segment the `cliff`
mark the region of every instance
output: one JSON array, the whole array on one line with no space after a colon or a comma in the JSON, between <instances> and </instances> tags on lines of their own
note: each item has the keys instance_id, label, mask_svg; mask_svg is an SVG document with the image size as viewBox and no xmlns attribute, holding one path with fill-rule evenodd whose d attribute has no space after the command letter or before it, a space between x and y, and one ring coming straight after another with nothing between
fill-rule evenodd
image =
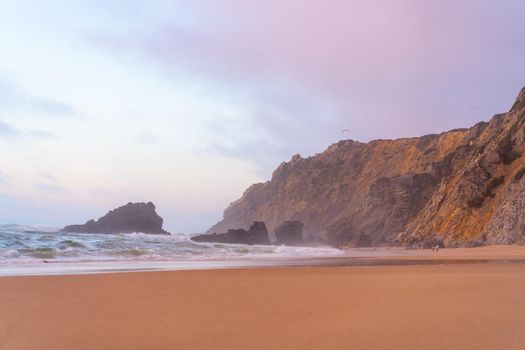
<instances>
[{"instance_id":1,"label":"cliff","mask_svg":"<svg viewBox=\"0 0 525 350\"><path fill-rule=\"evenodd\" d=\"M297 220L304 223L305 237L319 238L333 245L358 245L369 241L373 245L423 245L430 240L440 239L448 245L507 244L525 242L525 124L525 87L508 113L496 115L488 122L481 122L468 129L453 130L442 134L393 140L377 140L367 143L345 140L332 145L323 153L306 158L296 155L288 162L282 163L274 172L270 181L253 185L224 211L224 219L209 229L209 233L226 231L231 228L248 227L252 221L264 221L271 233L285 221Z\"/></svg>"},{"instance_id":2,"label":"cliff","mask_svg":"<svg viewBox=\"0 0 525 350\"><path fill-rule=\"evenodd\" d=\"M170 234L162 229L163 219L156 213L154 204L150 202L146 203L131 203L110 211L104 216L96 220L90 220L82 225L72 225L62 228L62 232L87 233L129 233L138 232L150 234Z\"/></svg>"}]
</instances>

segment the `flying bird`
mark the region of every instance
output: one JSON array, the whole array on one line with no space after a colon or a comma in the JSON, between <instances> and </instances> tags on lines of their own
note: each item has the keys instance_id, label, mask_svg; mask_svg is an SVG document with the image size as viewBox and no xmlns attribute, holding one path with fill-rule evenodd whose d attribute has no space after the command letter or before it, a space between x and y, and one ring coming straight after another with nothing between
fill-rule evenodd
<instances>
[{"instance_id":1,"label":"flying bird","mask_svg":"<svg viewBox=\"0 0 525 350\"><path fill-rule=\"evenodd\" d=\"M470 108L472 112L472 116L477 117L477 113L479 112L480 108L479 106L470 106Z\"/></svg>"}]
</instances>

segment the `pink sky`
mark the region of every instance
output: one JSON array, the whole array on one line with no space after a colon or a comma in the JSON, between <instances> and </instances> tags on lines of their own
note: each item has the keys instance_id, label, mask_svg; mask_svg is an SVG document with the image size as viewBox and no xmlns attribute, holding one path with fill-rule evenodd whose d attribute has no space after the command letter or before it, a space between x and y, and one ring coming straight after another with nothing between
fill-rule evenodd
<instances>
[{"instance_id":1,"label":"pink sky","mask_svg":"<svg viewBox=\"0 0 525 350\"><path fill-rule=\"evenodd\" d=\"M307 156L323 150L343 137L361 140L415 136L469 126L507 110L525 82L525 2L516 0L453 0L432 1L394 0L385 1L291 0L243 1L239 0L193 1L56 0L52 1L0 2L0 143L5 154L0 165L0 206L0 222L35 222L61 225L103 214L110 208L135 200L155 202L171 231L203 231L220 218L223 207L240 196L250 183L268 180L275 166L297 153Z\"/></svg>"}]
</instances>

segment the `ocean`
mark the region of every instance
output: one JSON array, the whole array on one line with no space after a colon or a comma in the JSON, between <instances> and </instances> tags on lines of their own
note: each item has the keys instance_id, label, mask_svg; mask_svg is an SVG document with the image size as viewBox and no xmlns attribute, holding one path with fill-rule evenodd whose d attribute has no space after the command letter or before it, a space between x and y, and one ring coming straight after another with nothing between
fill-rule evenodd
<instances>
[{"instance_id":1,"label":"ocean","mask_svg":"<svg viewBox=\"0 0 525 350\"><path fill-rule=\"evenodd\" d=\"M235 260L271 259L307 257L318 257L335 256L343 254L341 250L328 247L298 247L231 244L209 243L199 243L191 241L190 236L185 234L161 235L149 235L141 233L119 234L86 234L64 233L53 227L36 227L17 225L0 225L0 275L3 269L8 269L25 265L35 267L43 264L56 263L76 263L75 266L79 266L83 263L97 263L102 266L106 263L115 265L116 262L167 262L171 261L184 262L197 262Z\"/></svg>"}]
</instances>

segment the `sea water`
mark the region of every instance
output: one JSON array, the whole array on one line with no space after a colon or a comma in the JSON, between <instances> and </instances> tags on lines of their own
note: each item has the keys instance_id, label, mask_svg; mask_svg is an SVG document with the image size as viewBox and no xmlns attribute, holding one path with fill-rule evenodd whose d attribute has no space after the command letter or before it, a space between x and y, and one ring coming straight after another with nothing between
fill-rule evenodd
<instances>
[{"instance_id":1,"label":"sea water","mask_svg":"<svg viewBox=\"0 0 525 350\"><path fill-rule=\"evenodd\" d=\"M224 260L247 260L254 259L334 256L342 254L341 250L328 247L295 247L210 243L200 243L192 241L189 235L184 234L162 235L150 235L141 233L115 234L64 233L55 228L45 227L35 227L15 225L0 225L0 270L16 266L32 266L51 263L98 263L99 266L105 262L164 262L168 261L197 262Z\"/></svg>"}]
</instances>

